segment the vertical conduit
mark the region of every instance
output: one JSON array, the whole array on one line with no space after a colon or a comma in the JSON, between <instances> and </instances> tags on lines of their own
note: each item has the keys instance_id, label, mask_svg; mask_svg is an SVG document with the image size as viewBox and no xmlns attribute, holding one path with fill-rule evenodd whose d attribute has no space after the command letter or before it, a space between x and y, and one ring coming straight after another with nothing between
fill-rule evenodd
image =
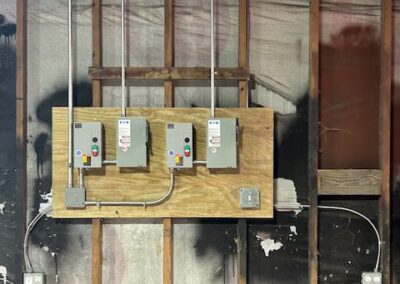
<instances>
[{"instance_id":1,"label":"vertical conduit","mask_svg":"<svg viewBox=\"0 0 400 284\"><path fill-rule=\"evenodd\" d=\"M214 52L214 0L211 0L210 14L211 18L211 53L210 51L211 59L211 117L214 118L215 116L215 71Z\"/></svg>"},{"instance_id":2,"label":"vertical conduit","mask_svg":"<svg viewBox=\"0 0 400 284\"><path fill-rule=\"evenodd\" d=\"M125 50L125 0L121 0L121 116L124 117L126 116L126 102L125 104L126 97L125 99L126 94L125 92L126 86L125 59L126 61Z\"/></svg>"},{"instance_id":3,"label":"vertical conduit","mask_svg":"<svg viewBox=\"0 0 400 284\"><path fill-rule=\"evenodd\" d=\"M72 162L73 156L72 158L73 138L73 101L73 70L72 47L72 0L69 0L68 3L68 74L68 122L69 130L68 128L69 133L68 148L68 186L69 188L73 187L73 173Z\"/></svg>"}]
</instances>

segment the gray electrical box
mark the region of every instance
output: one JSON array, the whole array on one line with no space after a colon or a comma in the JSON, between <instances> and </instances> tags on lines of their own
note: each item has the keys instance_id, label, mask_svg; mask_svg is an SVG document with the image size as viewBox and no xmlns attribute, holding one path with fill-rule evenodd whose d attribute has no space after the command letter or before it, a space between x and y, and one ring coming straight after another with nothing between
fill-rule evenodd
<instances>
[{"instance_id":1,"label":"gray electrical box","mask_svg":"<svg viewBox=\"0 0 400 284\"><path fill-rule=\"evenodd\" d=\"M147 120L142 117L125 117L117 119L116 132L116 165L119 167L147 167L147 153L148 131L148 127Z\"/></svg>"},{"instance_id":2,"label":"gray electrical box","mask_svg":"<svg viewBox=\"0 0 400 284\"><path fill-rule=\"evenodd\" d=\"M214 119L209 119L207 122L207 134L206 138L207 150L207 168L237 168L237 118L216 118Z\"/></svg>"},{"instance_id":3,"label":"gray electrical box","mask_svg":"<svg viewBox=\"0 0 400 284\"><path fill-rule=\"evenodd\" d=\"M166 123L166 152L167 166L170 168L193 168L193 127L192 123Z\"/></svg>"},{"instance_id":4,"label":"gray electrical box","mask_svg":"<svg viewBox=\"0 0 400 284\"><path fill-rule=\"evenodd\" d=\"M65 206L69 209L83 209L85 208L85 204L86 196L85 188L81 187L76 187L78 188L67 188L65 192Z\"/></svg>"},{"instance_id":5,"label":"gray electrical box","mask_svg":"<svg viewBox=\"0 0 400 284\"><path fill-rule=\"evenodd\" d=\"M258 188L241 188L240 191L240 204L242 209L258 209L260 204L260 193Z\"/></svg>"},{"instance_id":6,"label":"gray electrical box","mask_svg":"<svg viewBox=\"0 0 400 284\"><path fill-rule=\"evenodd\" d=\"M103 146L102 148L103 141L102 124L99 122L75 122L74 125L74 168L101 168L103 159Z\"/></svg>"}]
</instances>

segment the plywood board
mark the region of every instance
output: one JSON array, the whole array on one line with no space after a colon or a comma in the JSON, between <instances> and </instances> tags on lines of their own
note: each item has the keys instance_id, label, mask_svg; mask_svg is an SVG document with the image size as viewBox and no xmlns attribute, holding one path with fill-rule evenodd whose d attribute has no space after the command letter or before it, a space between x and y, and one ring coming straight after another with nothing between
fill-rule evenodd
<instances>
[{"instance_id":1,"label":"plywood board","mask_svg":"<svg viewBox=\"0 0 400 284\"><path fill-rule=\"evenodd\" d=\"M217 109L216 117L238 117L240 131L238 153L239 161L237 169L209 170L203 166L196 166L192 169L179 170L176 174L174 193L163 205L151 207L113 206L91 207L81 210L67 210L64 204L64 194L67 183L68 141L68 131L67 108L53 108L53 218L114 218L127 217L131 218L182 217L268 218L273 217L273 111L269 109ZM196 130L196 160L206 160L205 125L210 113L209 109L179 109L175 108L159 109L142 109L127 109L127 116L140 116L147 117L150 128L150 161L148 170L120 169L113 165L106 166L100 170L86 171L84 182L87 193L86 201L128 201L157 199L166 193L169 185L169 171L165 162L165 123L170 122L192 122ZM120 108L75 108L74 117L76 122L100 121L104 124L105 160L115 160L115 123L120 114ZM240 209L239 191L241 187L255 187L260 189L260 208L255 210L244 210ZM74 171L74 183L78 184L78 172Z\"/></svg>"}]
</instances>

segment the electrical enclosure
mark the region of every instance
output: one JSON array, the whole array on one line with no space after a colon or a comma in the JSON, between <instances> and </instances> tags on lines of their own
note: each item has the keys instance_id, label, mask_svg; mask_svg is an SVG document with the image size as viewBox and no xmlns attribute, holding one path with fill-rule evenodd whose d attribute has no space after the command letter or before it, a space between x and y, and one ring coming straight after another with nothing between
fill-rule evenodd
<instances>
[{"instance_id":1,"label":"electrical enclosure","mask_svg":"<svg viewBox=\"0 0 400 284\"><path fill-rule=\"evenodd\" d=\"M66 208L71 209L81 209L85 208L85 204L86 194L85 188L79 187L75 187L77 188L67 188L65 194L65 204Z\"/></svg>"},{"instance_id":2,"label":"electrical enclosure","mask_svg":"<svg viewBox=\"0 0 400 284\"><path fill-rule=\"evenodd\" d=\"M102 124L99 122L75 122L74 125L74 159L73 163L75 168L101 168L103 159L103 150L102 146L103 142Z\"/></svg>"},{"instance_id":3,"label":"electrical enclosure","mask_svg":"<svg viewBox=\"0 0 400 284\"><path fill-rule=\"evenodd\" d=\"M207 124L207 142L206 140L207 148L207 168L237 168L237 118L219 118L217 119L208 119Z\"/></svg>"},{"instance_id":4,"label":"electrical enclosure","mask_svg":"<svg viewBox=\"0 0 400 284\"><path fill-rule=\"evenodd\" d=\"M116 131L116 163L118 167L147 167L147 158L148 128L147 120L142 117L124 117L117 120Z\"/></svg>"},{"instance_id":5,"label":"electrical enclosure","mask_svg":"<svg viewBox=\"0 0 400 284\"><path fill-rule=\"evenodd\" d=\"M193 127L192 123L166 123L166 152L167 166L170 168L193 168Z\"/></svg>"}]
</instances>

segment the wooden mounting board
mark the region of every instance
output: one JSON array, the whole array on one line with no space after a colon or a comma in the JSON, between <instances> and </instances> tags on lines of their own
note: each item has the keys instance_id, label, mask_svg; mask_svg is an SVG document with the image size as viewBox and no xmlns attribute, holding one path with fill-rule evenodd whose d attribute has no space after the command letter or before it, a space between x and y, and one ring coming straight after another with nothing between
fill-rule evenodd
<instances>
[{"instance_id":1,"label":"wooden mounting board","mask_svg":"<svg viewBox=\"0 0 400 284\"><path fill-rule=\"evenodd\" d=\"M240 137L238 155L239 161L237 169L211 171L203 166L196 166L192 169L179 170L176 174L174 193L163 205L145 208L129 206L89 206L82 210L67 210L64 204L64 196L67 183L68 145L68 131L67 108L53 108L53 145L52 149L53 201L53 218L160 218L164 217L179 218L219 217L228 218L273 218L273 110L264 108L243 109L237 108L216 110L216 117L237 117L239 121ZM128 201L157 199L169 189L169 172L165 162L165 123L170 122L192 122L196 130L196 160L205 160L206 149L205 140L205 125L210 113L208 109L195 108L191 109L168 108L164 109L148 108L133 109L129 108L126 116L140 116L148 119L150 130L150 161L148 170L120 169L114 165L105 166L100 170L86 170L84 181L87 201ZM115 128L116 120L120 115L120 108L74 108L74 118L76 122L102 121L104 128L105 160L115 160ZM244 210L240 208L239 191L241 187L255 187L260 189L260 208L255 210ZM77 170L74 174L75 185L79 184Z\"/></svg>"}]
</instances>

